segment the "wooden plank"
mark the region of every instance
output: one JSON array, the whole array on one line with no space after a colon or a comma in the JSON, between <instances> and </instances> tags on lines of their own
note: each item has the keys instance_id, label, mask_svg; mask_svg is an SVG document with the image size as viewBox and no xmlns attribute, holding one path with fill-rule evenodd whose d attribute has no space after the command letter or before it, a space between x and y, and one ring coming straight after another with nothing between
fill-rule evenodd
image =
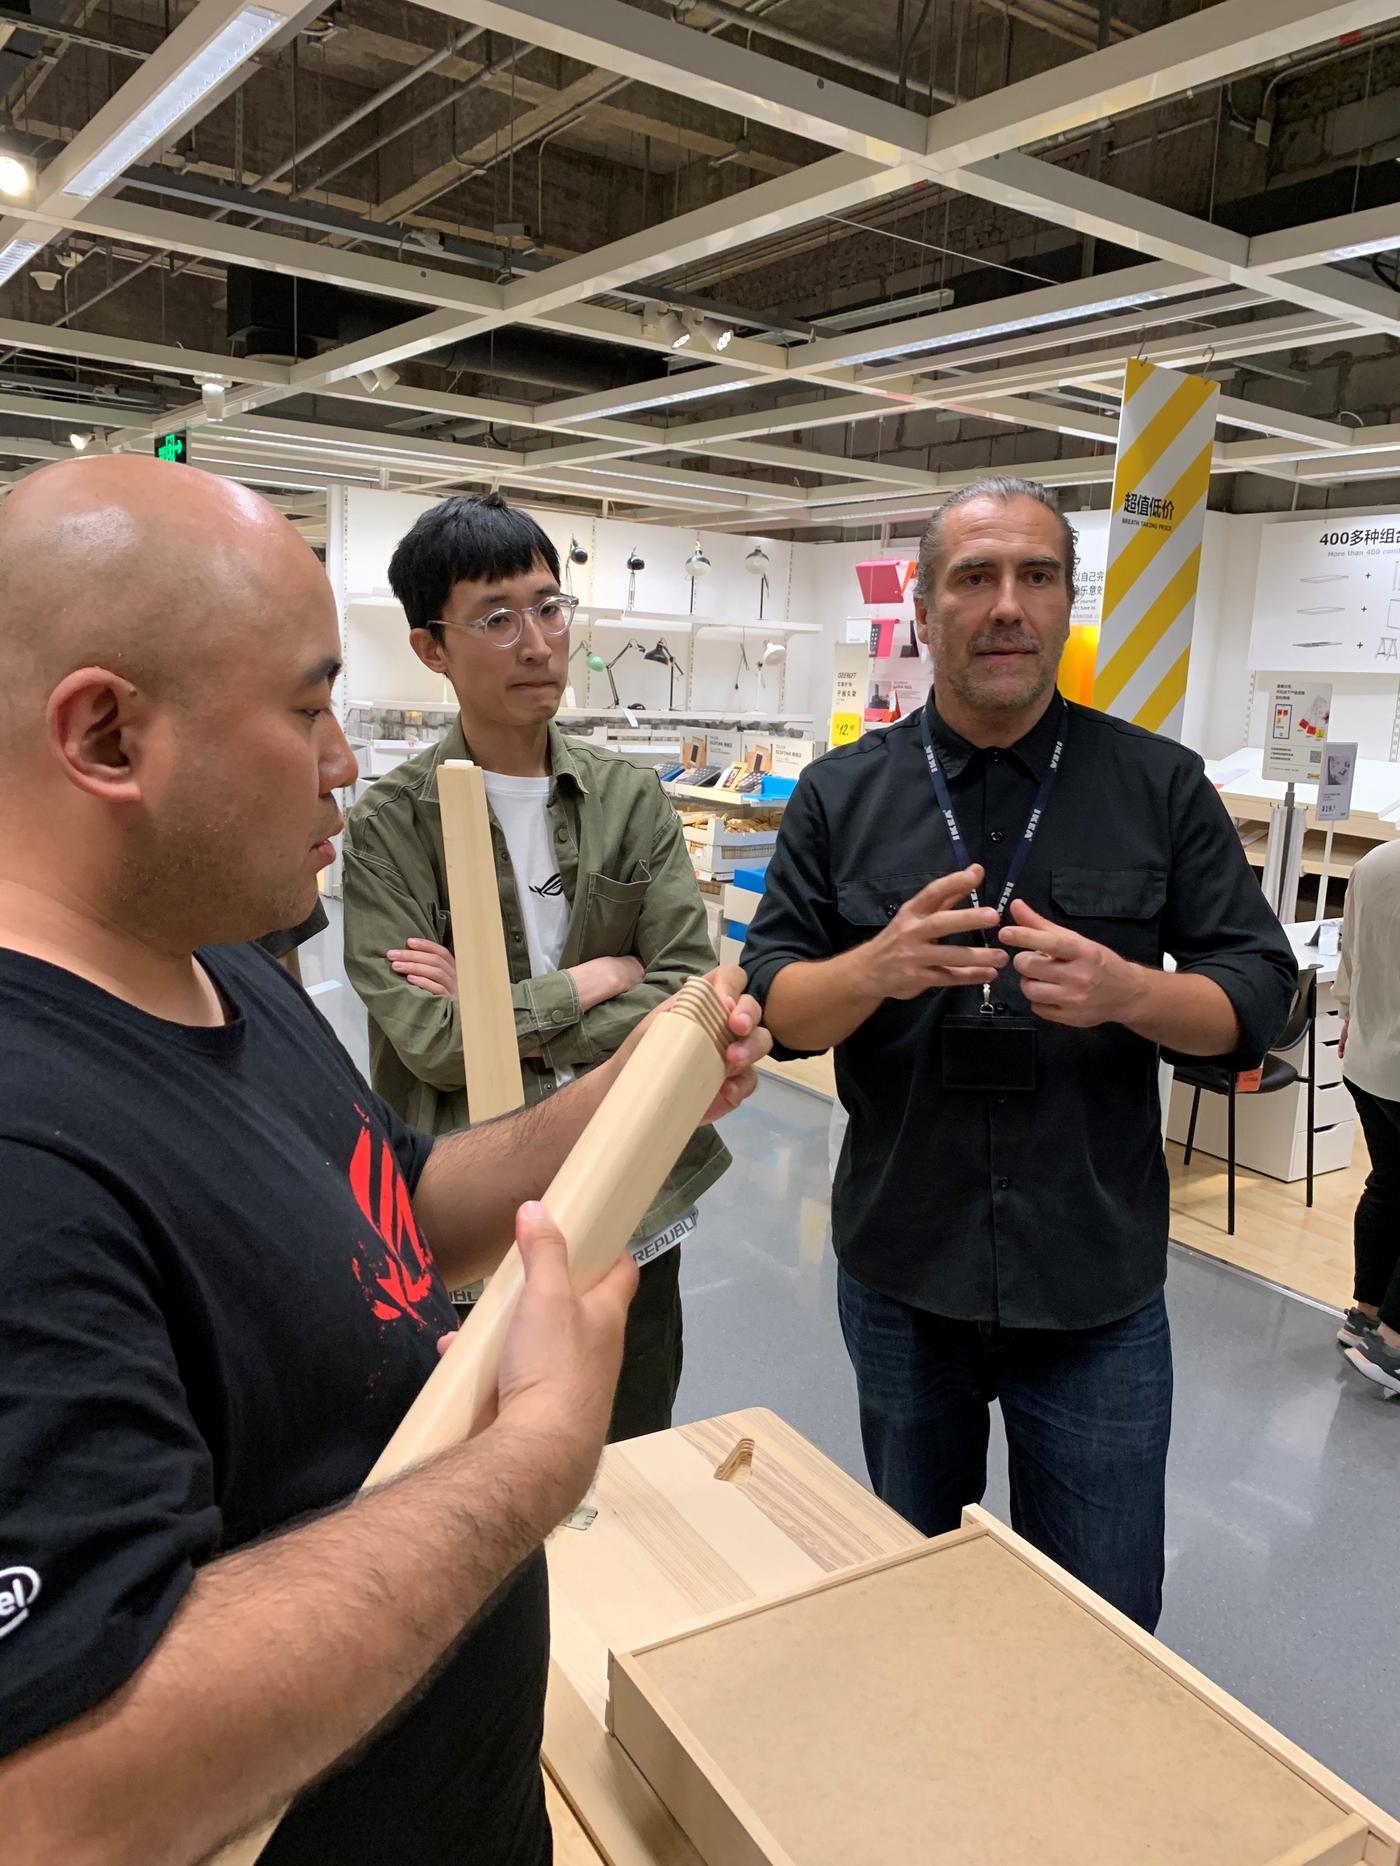
<instances>
[{"instance_id":1,"label":"wooden plank","mask_svg":"<svg viewBox=\"0 0 1400 1866\"><path fill-rule=\"evenodd\" d=\"M454 950L458 963L458 998L469 1114L474 1124L522 1107L524 1094L483 772L467 760L447 760L438 765L438 783Z\"/></svg>"},{"instance_id":2,"label":"wooden plank","mask_svg":"<svg viewBox=\"0 0 1400 1866\"><path fill-rule=\"evenodd\" d=\"M1316 1839L1303 1843L1270 1862L1268 1866L1360 1866L1370 1833L1367 1823L1358 1815L1345 1819Z\"/></svg>"},{"instance_id":3,"label":"wooden plank","mask_svg":"<svg viewBox=\"0 0 1400 1866\"><path fill-rule=\"evenodd\" d=\"M595 1848L547 1771L544 1775L545 1802L553 1839L553 1854L555 1866L608 1866Z\"/></svg>"},{"instance_id":4,"label":"wooden plank","mask_svg":"<svg viewBox=\"0 0 1400 1866\"><path fill-rule=\"evenodd\" d=\"M1280 1860L1357 1861L1368 1827L1364 1807L1342 1811L1362 1824L1341 1835L1335 1801L1287 1756L1178 1679L1169 1658L1143 1663L1145 1634L1130 1649L1093 1600L1052 1583L1043 1559L1030 1564L979 1516L959 1532L635 1653L615 1656L612 1728L713 1866L873 1866L917 1856L920 1837L936 1831L940 1866L1035 1857L1040 1866L1115 1866L1149 1848L1159 1866L1265 1866Z\"/></svg>"},{"instance_id":5,"label":"wooden plank","mask_svg":"<svg viewBox=\"0 0 1400 1866\"><path fill-rule=\"evenodd\" d=\"M687 1838L618 1744L614 1743L558 1665L551 1664L545 1716L544 1759L547 1775L568 1804L570 1812L608 1866L704 1866Z\"/></svg>"},{"instance_id":6,"label":"wooden plank","mask_svg":"<svg viewBox=\"0 0 1400 1866\"><path fill-rule=\"evenodd\" d=\"M763 1073L830 1100L835 1098L834 1062L828 1052L815 1057L781 1061L768 1057L761 1059L757 1067Z\"/></svg>"}]
</instances>

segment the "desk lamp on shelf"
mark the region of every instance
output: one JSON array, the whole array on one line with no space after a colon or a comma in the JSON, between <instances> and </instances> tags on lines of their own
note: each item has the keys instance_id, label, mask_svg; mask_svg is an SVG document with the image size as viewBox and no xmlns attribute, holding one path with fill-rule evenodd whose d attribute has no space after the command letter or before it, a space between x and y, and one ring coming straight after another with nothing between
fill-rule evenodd
<instances>
[{"instance_id":1,"label":"desk lamp on shelf","mask_svg":"<svg viewBox=\"0 0 1400 1866\"><path fill-rule=\"evenodd\" d=\"M602 657L585 642L578 645L569 656L568 668L571 670L575 661L582 655L586 658L586 667L590 673L605 671L606 664ZM576 705L576 698L571 681L566 688L565 705L571 708Z\"/></svg>"},{"instance_id":2,"label":"desk lamp on shelf","mask_svg":"<svg viewBox=\"0 0 1400 1866\"><path fill-rule=\"evenodd\" d=\"M668 703L668 711L674 712L674 684L676 673L681 670L681 665L663 639L659 639L652 649L644 651L644 659L650 662L668 666L669 674Z\"/></svg>"}]
</instances>

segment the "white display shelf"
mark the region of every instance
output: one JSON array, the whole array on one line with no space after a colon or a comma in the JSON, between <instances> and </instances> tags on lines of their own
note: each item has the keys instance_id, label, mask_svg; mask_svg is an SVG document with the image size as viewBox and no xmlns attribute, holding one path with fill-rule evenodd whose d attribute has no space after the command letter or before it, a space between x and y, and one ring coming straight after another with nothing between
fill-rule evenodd
<instances>
[{"instance_id":1,"label":"white display shelf","mask_svg":"<svg viewBox=\"0 0 1400 1866\"><path fill-rule=\"evenodd\" d=\"M819 624L756 621L731 622L709 617L595 607L581 604L576 612L577 620L595 628L621 630L637 626L657 627L672 633L719 631L765 634L772 638L800 635L817 635L822 632ZM403 612L402 605L390 594L350 592L345 600L350 607Z\"/></svg>"},{"instance_id":2,"label":"white display shelf","mask_svg":"<svg viewBox=\"0 0 1400 1866\"><path fill-rule=\"evenodd\" d=\"M675 799L713 804L733 812L762 809L783 809L788 798L762 798L753 794L709 786L696 786L674 781L663 785L663 789Z\"/></svg>"},{"instance_id":3,"label":"white display shelf","mask_svg":"<svg viewBox=\"0 0 1400 1866\"><path fill-rule=\"evenodd\" d=\"M750 709L736 712L710 708L668 709L633 708L640 727L655 722L683 722L703 726L709 724L765 726L772 725L799 725L813 722L816 716L811 712L782 714L760 709ZM624 721L624 711L608 707L560 708L556 718L570 720L595 719L603 723ZM398 702L378 702L382 705L394 705Z\"/></svg>"},{"instance_id":4,"label":"white display shelf","mask_svg":"<svg viewBox=\"0 0 1400 1866\"><path fill-rule=\"evenodd\" d=\"M595 629L614 631L630 630L639 627L657 627L665 633L686 634L723 631L737 633L765 634L771 638L822 633L820 625L757 620L736 622L710 617L594 608L580 604L576 620Z\"/></svg>"}]
</instances>

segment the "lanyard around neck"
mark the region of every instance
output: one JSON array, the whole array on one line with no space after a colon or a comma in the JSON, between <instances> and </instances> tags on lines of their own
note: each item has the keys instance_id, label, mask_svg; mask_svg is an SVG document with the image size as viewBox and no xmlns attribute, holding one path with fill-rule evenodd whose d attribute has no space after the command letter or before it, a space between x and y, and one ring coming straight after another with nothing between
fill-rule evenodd
<instances>
[{"instance_id":1,"label":"lanyard around neck","mask_svg":"<svg viewBox=\"0 0 1400 1866\"><path fill-rule=\"evenodd\" d=\"M1017 887L1059 769L1068 729L1069 708L1061 696L1061 714L1058 735L1049 764L1040 783L1032 809L1009 866L1001 895L996 905L999 919L1003 918ZM971 858L954 812L948 785L934 748L925 705L920 716L921 741L934 791L948 831L956 864L961 870L971 866ZM977 890L972 889L969 897L974 907L982 905ZM984 944L993 944L989 932L984 931Z\"/></svg>"}]
</instances>

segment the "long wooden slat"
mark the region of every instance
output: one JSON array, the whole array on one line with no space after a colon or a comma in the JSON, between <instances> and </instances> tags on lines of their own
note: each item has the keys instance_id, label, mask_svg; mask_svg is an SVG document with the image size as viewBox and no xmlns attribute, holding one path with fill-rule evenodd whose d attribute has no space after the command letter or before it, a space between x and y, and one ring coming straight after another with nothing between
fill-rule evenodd
<instances>
[{"instance_id":1,"label":"long wooden slat","mask_svg":"<svg viewBox=\"0 0 1400 1866\"><path fill-rule=\"evenodd\" d=\"M446 760L439 765L437 782L445 853L454 951L457 961L458 999L469 1116L474 1124L520 1108L524 1095L483 771L467 760Z\"/></svg>"}]
</instances>

